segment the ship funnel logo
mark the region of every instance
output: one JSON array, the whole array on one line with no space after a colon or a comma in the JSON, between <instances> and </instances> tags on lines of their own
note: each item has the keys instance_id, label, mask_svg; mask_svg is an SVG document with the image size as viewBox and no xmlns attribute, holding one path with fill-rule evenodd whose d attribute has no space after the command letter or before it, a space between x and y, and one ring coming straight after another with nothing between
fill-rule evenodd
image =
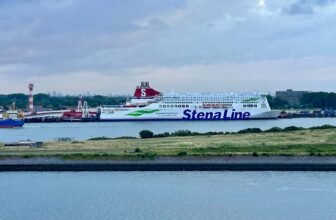
<instances>
[{"instance_id":1,"label":"ship funnel logo","mask_svg":"<svg viewBox=\"0 0 336 220\"><path fill-rule=\"evenodd\" d=\"M141 96L147 97L146 96L146 89L142 88L144 89L141 89Z\"/></svg>"}]
</instances>

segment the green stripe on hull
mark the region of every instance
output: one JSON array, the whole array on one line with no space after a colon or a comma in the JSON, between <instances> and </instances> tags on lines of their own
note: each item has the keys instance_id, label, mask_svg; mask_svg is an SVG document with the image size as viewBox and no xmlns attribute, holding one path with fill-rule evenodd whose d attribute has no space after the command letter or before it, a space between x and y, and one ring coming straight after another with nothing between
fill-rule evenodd
<instances>
[{"instance_id":1,"label":"green stripe on hull","mask_svg":"<svg viewBox=\"0 0 336 220\"><path fill-rule=\"evenodd\" d=\"M131 113L126 114L129 116L132 116L136 117L141 116L145 114L151 114L159 111L161 110L138 110Z\"/></svg>"},{"instance_id":2,"label":"green stripe on hull","mask_svg":"<svg viewBox=\"0 0 336 220\"><path fill-rule=\"evenodd\" d=\"M258 98L249 98L251 99L246 99L242 101L244 102L256 102L260 99Z\"/></svg>"}]
</instances>

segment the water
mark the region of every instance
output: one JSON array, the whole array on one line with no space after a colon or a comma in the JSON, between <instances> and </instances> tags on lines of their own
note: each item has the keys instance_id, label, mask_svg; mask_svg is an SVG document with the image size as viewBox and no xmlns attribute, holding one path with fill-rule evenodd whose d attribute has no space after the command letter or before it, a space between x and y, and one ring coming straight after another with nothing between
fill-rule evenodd
<instances>
[{"instance_id":1,"label":"water","mask_svg":"<svg viewBox=\"0 0 336 220\"><path fill-rule=\"evenodd\" d=\"M275 126L282 127L292 126L292 125L305 127L318 126L326 124L335 125L336 127L336 118L299 118L297 119L265 120L235 121L175 121L139 122L130 122L80 123L47 123L25 124L23 128L15 129L0 129L0 141L15 141L29 139L38 141L53 140L60 137L70 137L79 140L85 140L89 138L101 136L113 137L128 136L138 136L139 131L146 129L151 130L156 133L171 132L183 129L200 132L217 131L236 131L247 128L257 127L263 129L268 129Z\"/></svg>"},{"instance_id":2,"label":"water","mask_svg":"<svg viewBox=\"0 0 336 220\"><path fill-rule=\"evenodd\" d=\"M316 219L335 219L336 213L336 173L329 172L116 172L50 173L46 172L40 173L27 172L23 173L0 173L0 219L11 220L32 219L36 220L55 219L79 219L83 220L90 219L212 219Z\"/></svg>"}]
</instances>

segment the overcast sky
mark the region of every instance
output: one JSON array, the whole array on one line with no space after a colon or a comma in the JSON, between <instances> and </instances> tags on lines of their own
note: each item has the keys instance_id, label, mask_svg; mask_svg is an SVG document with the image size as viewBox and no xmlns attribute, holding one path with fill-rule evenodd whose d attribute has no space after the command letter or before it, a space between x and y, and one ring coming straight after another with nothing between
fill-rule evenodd
<instances>
[{"instance_id":1,"label":"overcast sky","mask_svg":"<svg viewBox=\"0 0 336 220\"><path fill-rule=\"evenodd\" d=\"M150 81L152 86L163 92L169 91L173 88L177 91L253 91L258 90L266 92L289 88L300 90L327 91L336 91L336 1L332 0L163 0L13 0L0 0L0 93L26 92L28 82L34 82L37 92L59 91L64 93L79 94L87 91L100 94L131 94L139 81Z\"/></svg>"}]
</instances>

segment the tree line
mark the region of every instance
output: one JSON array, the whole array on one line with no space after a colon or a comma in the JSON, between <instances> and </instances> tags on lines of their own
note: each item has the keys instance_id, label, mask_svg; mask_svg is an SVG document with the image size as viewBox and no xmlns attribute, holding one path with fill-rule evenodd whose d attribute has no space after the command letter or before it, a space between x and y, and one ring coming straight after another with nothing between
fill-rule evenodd
<instances>
[{"instance_id":1,"label":"tree line","mask_svg":"<svg viewBox=\"0 0 336 220\"><path fill-rule=\"evenodd\" d=\"M336 93L330 92L332 93L324 92L309 92L311 93L306 93L301 97L298 105L294 106L292 106L287 102L278 97L268 96L267 97L269 103L272 109L285 109L292 108L309 109L313 108L332 109L336 109Z\"/></svg>"},{"instance_id":2,"label":"tree line","mask_svg":"<svg viewBox=\"0 0 336 220\"><path fill-rule=\"evenodd\" d=\"M303 95L300 101L301 104L303 108L331 108L336 109L336 93L316 92L312 93L308 93Z\"/></svg>"},{"instance_id":3,"label":"tree line","mask_svg":"<svg viewBox=\"0 0 336 220\"><path fill-rule=\"evenodd\" d=\"M249 128L240 130L236 132L209 132L203 133L197 132L193 132L189 130L179 130L171 133L167 132L156 134L153 132L149 130L143 130L139 132L139 134L140 138L144 139L149 138L157 138L172 137L176 137L197 136L201 136L218 135L239 134L263 133L274 132L272 133L281 132L301 131L304 130L315 130L320 129L318 130L327 129L335 129L336 127L336 126L326 124L326 125L319 126L315 126L308 128L299 127L295 126L291 126L283 128L277 127L273 127L269 129L263 130L259 128ZM101 139L95 139L98 140L103 140Z\"/></svg>"},{"instance_id":4,"label":"tree line","mask_svg":"<svg viewBox=\"0 0 336 220\"><path fill-rule=\"evenodd\" d=\"M34 95L34 106L41 106L46 109L51 109L58 110L77 106L79 98L78 96L69 96L59 97L51 96L47 94L40 94L42 93ZM108 96L94 95L96 96L84 97L83 100L88 102L89 107L97 107L101 105L116 105L125 104L127 97L120 96L112 97ZM9 108L15 102L16 107L20 109L27 109L28 103L28 96L24 94L18 93L19 94L0 95L0 106Z\"/></svg>"},{"instance_id":5,"label":"tree line","mask_svg":"<svg viewBox=\"0 0 336 220\"><path fill-rule=\"evenodd\" d=\"M277 97L272 96L268 95L267 98L271 108L274 109L302 108L331 108L336 109L336 93L319 92L305 93L300 100L299 106L291 106L285 101ZM41 93L34 95L34 102L35 106L41 106L46 109L53 109L57 110L72 107L76 107L78 102L79 98L78 96L71 96L57 97L46 94ZM90 107L97 107L101 105L120 105L126 102L127 97L122 96L114 97L98 95L94 95L96 96L84 97L84 100L87 101ZM9 107L15 102L17 108L22 109L26 109L28 105L28 95L19 93L18 94L0 95L0 107Z\"/></svg>"}]
</instances>

